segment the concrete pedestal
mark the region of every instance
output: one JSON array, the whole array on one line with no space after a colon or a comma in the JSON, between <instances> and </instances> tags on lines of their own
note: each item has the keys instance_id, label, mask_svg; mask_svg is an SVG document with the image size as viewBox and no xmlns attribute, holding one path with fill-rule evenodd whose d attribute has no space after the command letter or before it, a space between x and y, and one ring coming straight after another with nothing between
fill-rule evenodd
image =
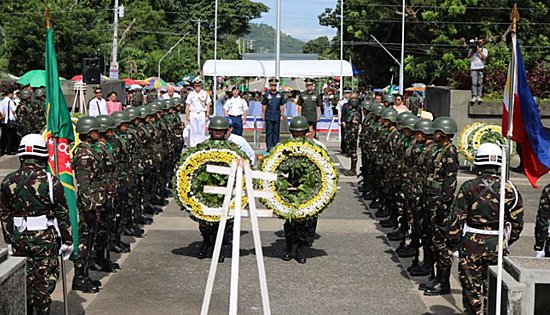
<instances>
[{"instance_id":1,"label":"concrete pedestal","mask_svg":"<svg viewBox=\"0 0 550 315\"><path fill-rule=\"evenodd\" d=\"M502 302L501 306L502 314L547 314L550 309L550 259L527 257L505 257L503 268L503 281ZM491 266L489 272L489 290L488 294L489 308L489 314L495 314L496 286L497 269L496 266Z\"/></svg>"},{"instance_id":2,"label":"concrete pedestal","mask_svg":"<svg viewBox=\"0 0 550 315\"><path fill-rule=\"evenodd\" d=\"M26 258L22 257L18 257L8 256L7 249L0 249L0 314L15 315L22 315L26 314Z\"/></svg>"}]
</instances>

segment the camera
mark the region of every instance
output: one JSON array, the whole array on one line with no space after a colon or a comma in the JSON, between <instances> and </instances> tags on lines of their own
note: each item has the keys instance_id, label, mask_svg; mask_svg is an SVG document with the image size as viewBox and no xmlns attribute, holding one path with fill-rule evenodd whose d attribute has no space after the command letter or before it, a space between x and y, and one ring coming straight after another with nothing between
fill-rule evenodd
<instances>
[{"instance_id":1,"label":"camera","mask_svg":"<svg viewBox=\"0 0 550 315\"><path fill-rule=\"evenodd\" d=\"M469 49L471 49L475 51L477 51L477 47L478 39L477 37L474 39L470 39L469 44Z\"/></svg>"}]
</instances>

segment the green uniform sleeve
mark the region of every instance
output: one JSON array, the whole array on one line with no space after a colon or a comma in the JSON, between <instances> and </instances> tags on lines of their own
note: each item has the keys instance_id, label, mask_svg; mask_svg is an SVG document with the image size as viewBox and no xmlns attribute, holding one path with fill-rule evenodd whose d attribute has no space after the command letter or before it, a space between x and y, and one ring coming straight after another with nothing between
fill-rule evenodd
<instances>
[{"instance_id":1,"label":"green uniform sleeve","mask_svg":"<svg viewBox=\"0 0 550 315\"><path fill-rule=\"evenodd\" d=\"M62 185L56 177L53 180L54 203L54 214L57 219L62 238L62 242L71 242L72 238L70 233L71 225L70 227L69 212L68 207L64 193L64 189Z\"/></svg>"},{"instance_id":2,"label":"green uniform sleeve","mask_svg":"<svg viewBox=\"0 0 550 315\"><path fill-rule=\"evenodd\" d=\"M468 202L469 197L468 192L469 190L467 181L460 188L455 199L448 217L447 222L446 228L449 238L455 247L458 245L458 241L462 238L463 231L462 230L466 219L468 214Z\"/></svg>"},{"instance_id":3,"label":"green uniform sleeve","mask_svg":"<svg viewBox=\"0 0 550 315\"><path fill-rule=\"evenodd\" d=\"M11 244L11 237L10 232L12 225L10 211L8 207L10 197L8 183L5 178L1 185L0 200L0 221L5 244Z\"/></svg>"},{"instance_id":4,"label":"green uniform sleeve","mask_svg":"<svg viewBox=\"0 0 550 315\"><path fill-rule=\"evenodd\" d=\"M458 157L456 149L453 144L450 150L447 150L444 157L442 174L444 174L441 200L443 203L447 203L452 202L456 188L457 184L457 175L459 166Z\"/></svg>"},{"instance_id":5,"label":"green uniform sleeve","mask_svg":"<svg viewBox=\"0 0 550 315\"><path fill-rule=\"evenodd\" d=\"M521 233L523 229L524 221L523 217L524 215L524 210L522 197L518 190L509 183L507 183L506 196L506 208L508 211L508 217L507 222L511 223L512 229L511 234L508 243L510 245L519 239Z\"/></svg>"}]
</instances>

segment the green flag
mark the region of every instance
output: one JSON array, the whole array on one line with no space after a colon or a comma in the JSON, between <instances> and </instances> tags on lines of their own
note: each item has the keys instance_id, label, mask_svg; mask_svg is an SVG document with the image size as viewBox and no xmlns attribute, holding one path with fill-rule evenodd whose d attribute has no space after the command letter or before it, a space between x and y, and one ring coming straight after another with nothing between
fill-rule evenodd
<instances>
[{"instance_id":1,"label":"green flag","mask_svg":"<svg viewBox=\"0 0 550 315\"><path fill-rule=\"evenodd\" d=\"M58 72L57 59L54 44L54 34L52 28L48 28L46 32L46 48L45 61L46 85L47 132L48 152L49 152L48 165L49 171L58 177L64 188L64 192L69 210L69 215L74 248L74 254L76 255L79 247L78 226L78 214L76 202L76 189L74 183L74 173L72 169L69 144L75 140L70 114L64 97L62 93Z\"/></svg>"}]
</instances>

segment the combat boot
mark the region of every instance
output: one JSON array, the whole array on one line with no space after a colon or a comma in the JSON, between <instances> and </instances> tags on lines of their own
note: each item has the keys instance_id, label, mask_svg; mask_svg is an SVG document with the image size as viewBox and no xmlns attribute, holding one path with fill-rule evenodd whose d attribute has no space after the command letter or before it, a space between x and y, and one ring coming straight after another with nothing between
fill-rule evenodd
<instances>
[{"instance_id":1,"label":"combat boot","mask_svg":"<svg viewBox=\"0 0 550 315\"><path fill-rule=\"evenodd\" d=\"M352 159L351 164L351 165L350 169L344 172L343 175L346 176L357 176L356 170L357 164L357 159Z\"/></svg>"},{"instance_id":2,"label":"combat boot","mask_svg":"<svg viewBox=\"0 0 550 315\"><path fill-rule=\"evenodd\" d=\"M387 234L387 236L388 240L393 241L401 241L405 235L400 229L397 229Z\"/></svg>"},{"instance_id":3,"label":"combat boot","mask_svg":"<svg viewBox=\"0 0 550 315\"><path fill-rule=\"evenodd\" d=\"M289 237L286 237L286 243L285 248L282 255L282 259L285 261L289 261L292 259L293 245Z\"/></svg>"},{"instance_id":4,"label":"combat boot","mask_svg":"<svg viewBox=\"0 0 550 315\"><path fill-rule=\"evenodd\" d=\"M95 285L94 284L86 275L83 267L75 267L74 276L72 283L72 290L79 291L81 291L85 293L95 293L99 292L99 286Z\"/></svg>"},{"instance_id":5,"label":"combat boot","mask_svg":"<svg viewBox=\"0 0 550 315\"><path fill-rule=\"evenodd\" d=\"M414 277L427 276L433 273L433 263L434 259L433 256L433 252L426 246L424 246L423 249L424 256L424 260L422 264L415 268L411 268L410 272L409 270L409 275Z\"/></svg>"},{"instance_id":6,"label":"combat boot","mask_svg":"<svg viewBox=\"0 0 550 315\"><path fill-rule=\"evenodd\" d=\"M380 208L381 204L380 198L377 198L373 200L369 205L369 209L376 209Z\"/></svg>"},{"instance_id":7,"label":"combat boot","mask_svg":"<svg viewBox=\"0 0 550 315\"><path fill-rule=\"evenodd\" d=\"M304 245L300 243L297 248L296 251L296 256L295 258L297 262L301 264L305 264L307 261L305 255L305 247Z\"/></svg>"},{"instance_id":8,"label":"combat boot","mask_svg":"<svg viewBox=\"0 0 550 315\"><path fill-rule=\"evenodd\" d=\"M450 270L449 268L443 269L438 268L437 272L439 280L439 281L432 286L432 287L426 289L423 295L430 296L446 295L451 293L450 288L450 281L449 283L450 275Z\"/></svg>"},{"instance_id":9,"label":"combat boot","mask_svg":"<svg viewBox=\"0 0 550 315\"><path fill-rule=\"evenodd\" d=\"M437 283L439 282L439 277L435 276L437 277L429 277L428 281L424 283L421 283L418 288L420 290L424 290L433 289L433 286Z\"/></svg>"},{"instance_id":10,"label":"combat boot","mask_svg":"<svg viewBox=\"0 0 550 315\"><path fill-rule=\"evenodd\" d=\"M200 248L198 253L197 258L202 259L206 257L206 254L210 245L210 240L209 236L202 235L203 237L203 241Z\"/></svg>"},{"instance_id":11,"label":"combat boot","mask_svg":"<svg viewBox=\"0 0 550 315\"><path fill-rule=\"evenodd\" d=\"M377 218L387 217L389 216L389 212L386 206L385 205L381 205L375 213L374 216Z\"/></svg>"},{"instance_id":12,"label":"combat boot","mask_svg":"<svg viewBox=\"0 0 550 315\"><path fill-rule=\"evenodd\" d=\"M417 248L411 244L410 244L406 246L397 251L398 256L402 258L414 257L417 253Z\"/></svg>"},{"instance_id":13,"label":"combat boot","mask_svg":"<svg viewBox=\"0 0 550 315\"><path fill-rule=\"evenodd\" d=\"M380 222L380 225L385 228L393 228L397 226L397 220L394 218L391 217L387 219ZM398 239L399 241L402 237Z\"/></svg>"}]
</instances>

